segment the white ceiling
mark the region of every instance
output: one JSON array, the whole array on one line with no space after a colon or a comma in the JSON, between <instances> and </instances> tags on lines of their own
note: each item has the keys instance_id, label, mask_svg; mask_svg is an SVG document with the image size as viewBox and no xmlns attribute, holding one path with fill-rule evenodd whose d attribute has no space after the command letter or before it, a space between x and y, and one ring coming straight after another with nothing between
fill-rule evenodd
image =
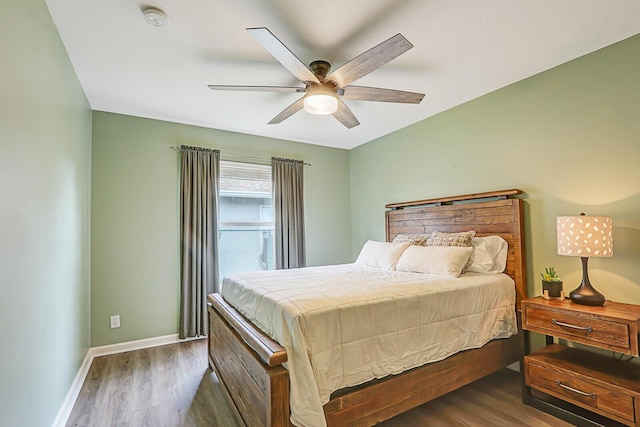
<instances>
[{"instance_id":1,"label":"white ceiling","mask_svg":"<svg viewBox=\"0 0 640 427\"><path fill-rule=\"evenodd\" d=\"M640 0L299 0L149 0L147 4L134 0L45 0L92 109L334 147L350 149L482 95L634 35L640 34ZM233 92L209 90L206 84L294 86L300 83L244 29L250 27L268 27L304 64L322 58L333 64L333 69L397 33L403 34L415 47L354 84L426 93L421 105L411 105L345 100L361 124L349 130L331 116L314 116L302 110L280 124L266 124L301 95L293 93ZM159 8L168 15L169 24L162 29L145 23L142 10L147 5Z\"/></svg>"}]
</instances>

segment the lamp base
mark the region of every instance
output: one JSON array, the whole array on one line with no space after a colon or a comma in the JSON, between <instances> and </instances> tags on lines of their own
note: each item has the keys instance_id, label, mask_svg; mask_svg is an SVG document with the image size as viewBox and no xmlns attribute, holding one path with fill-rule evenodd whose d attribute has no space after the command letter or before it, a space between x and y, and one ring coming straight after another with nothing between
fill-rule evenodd
<instances>
[{"instance_id":1,"label":"lamp base","mask_svg":"<svg viewBox=\"0 0 640 427\"><path fill-rule=\"evenodd\" d=\"M602 306L605 301L605 297L595 289L591 285L588 274L588 257L581 257L583 275L581 285L572 291L569 296L572 301L578 304L593 306Z\"/></svg>"},{"instance_id":2,"label":"lamp base","mask_svg":"<svg viewBox=\"0 0 640 427\"><path fill-rule=\"evenodd\" d=\"M575 303L584 305L595 306L602 306L605 301L605 297L600 293L596 290L589 284L587 286L583 283L576 289L570 292L569 298Z\"/></svg>"}]
</instances>

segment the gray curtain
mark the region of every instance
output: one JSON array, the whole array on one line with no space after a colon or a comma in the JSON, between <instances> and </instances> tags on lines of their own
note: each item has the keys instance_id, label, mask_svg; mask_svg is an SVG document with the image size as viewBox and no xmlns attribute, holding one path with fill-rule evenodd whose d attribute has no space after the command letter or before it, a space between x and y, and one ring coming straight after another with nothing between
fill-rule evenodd
<instances>
[{"instance_id":1,"label":"gray curtain","mask_svg":"<svg viewBox=\"0 0 640 427\"><path fill-rule=\"evenodd\" d=\"M181 259L180 318L179 335L180 339L208 335L207 313L207 295L218 290L218 220L219 178L219 151L193 147L181 146L180 191L180 245Z\"/></svg>"},{"instance_id":2,"label":"gray curtain","mask_svg":"<svg viewBox=\"0 0 640 427\"><path fill-rule=\"evenodd\" d=\"M303 199L303 169L305 164L301 161L276 158L272 158L272 170L274 213L276 264L276 269L283 269L303 267L306 265L305 252Z\"/></svg>"}]
</instances>

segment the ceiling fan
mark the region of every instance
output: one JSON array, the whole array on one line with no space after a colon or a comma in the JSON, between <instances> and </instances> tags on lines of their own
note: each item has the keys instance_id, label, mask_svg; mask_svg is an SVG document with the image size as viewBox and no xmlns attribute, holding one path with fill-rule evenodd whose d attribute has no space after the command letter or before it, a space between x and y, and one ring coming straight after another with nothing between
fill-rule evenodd
<instances>
[{"instance_id":1,"label":"ceiling fan","mask_svg":"<svg viewBox=\"0 0 640 427\"><path fill-rule=\"evenodd\" d=\"M269 124L278 124L303 108L313 114L331 114L348 129L360 124L358 120L342 99L384 102L419 104L425 94L373 87L355 86L349 84L373 71L412 48L412 44L399 33L349 61L329 74L331 66L327 61L321 60L312 61L308 68L278 39L266 27L247 28L248 32L273 56L300 81L306 86L302 87L278 86L255 86L207 85L211 90L222 90L305 93L305 95L286 108L269 122Z\"/></svg>"}]
</instances>

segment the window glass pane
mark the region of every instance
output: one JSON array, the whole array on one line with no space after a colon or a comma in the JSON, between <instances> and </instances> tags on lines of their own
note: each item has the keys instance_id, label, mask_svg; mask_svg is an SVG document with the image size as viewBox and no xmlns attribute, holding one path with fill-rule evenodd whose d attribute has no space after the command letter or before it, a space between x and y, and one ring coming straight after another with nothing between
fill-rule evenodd
<instances>
[{"instance_id":1,"label":"window glass pane","mask_svg":"<svg viewBox=\"0 0 640 427\"><path fill-rule=\"evenodd\" d=\"M273 245L273 220L271 166L250 164L236 162L220 161L220 190L219 243L220 255L219 262L221 278L237 273L251 271L273 269L275 265Z\"/></svg>"}]
</instances>

